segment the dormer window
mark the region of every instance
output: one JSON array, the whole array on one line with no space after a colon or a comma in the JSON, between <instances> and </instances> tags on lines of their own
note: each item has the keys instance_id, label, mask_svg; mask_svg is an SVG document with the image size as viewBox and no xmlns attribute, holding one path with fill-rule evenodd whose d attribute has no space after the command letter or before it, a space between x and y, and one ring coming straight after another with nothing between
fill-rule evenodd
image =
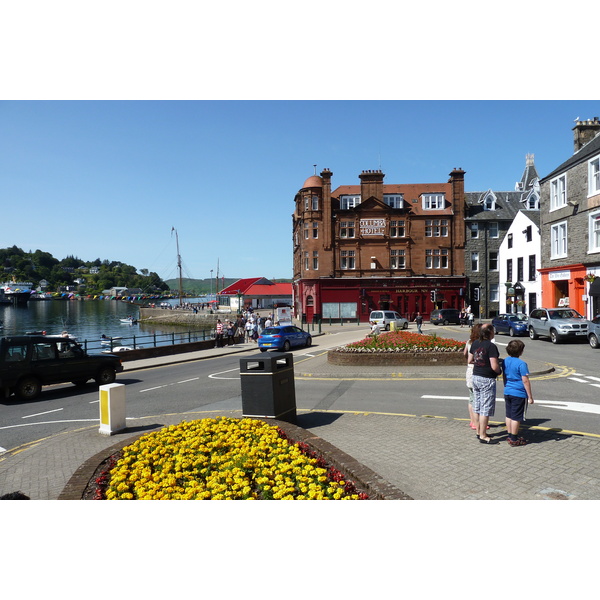
<instances>
[{"instance_id":1,"label":"dormer window","mask_svg":"<svg viewBox=\"0 0 600 600\"><path fill-rule=\"evenodd\" d=\"M346 210L353 209L361 203L361 195L341 195L340 198L340 206L341 210Z\"/></svg>"},{"instance_id":2,"label":"dormer window","mask_svg":"<svg viewBox=\"0 0 600 600\"><path fill-rule=\"evenodd\" d=\"M485 211L491 211L496 210L496 197L491 190L482 198L481 202Z\"/></svg>"},{"instance_id":3,"label":"dormer window","mask_svg":"<svg viewBox=\"0 0 600 600\"><path fill-rule=\"evenodd\" d=\"M403 208L403 194L384 194L383 197L384 203L393 208L398 209Z\"/></svg>"},{"instance_id":4,"label":"dormer window","mask_svg":"<svg viewBox=\"0 0 600 600\"><path fill-rule=\"evenodd\" d=\"M422 208L425 210L441 210L445 208L445 194L422 194Z\"/></svg>"},{"instance_id":5,"label":"dormer window","mask_svg":"<svg viewBox=\"0 0 600 600\"><path fill-rule=\"evenodd\" d=\"M540 207L539 202L539 197L537 194L533 193L526 199L526 208L529 210L539 210Z\"/></svg>"}]
</instances>

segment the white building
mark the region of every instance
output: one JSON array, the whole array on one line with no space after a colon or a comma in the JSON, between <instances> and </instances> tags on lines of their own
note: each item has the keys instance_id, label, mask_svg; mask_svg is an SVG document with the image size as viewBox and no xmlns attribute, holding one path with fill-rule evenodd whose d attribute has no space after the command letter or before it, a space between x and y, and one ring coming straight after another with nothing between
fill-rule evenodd
<instances>
[{"instance_id":1,"label":"white building","mask_svg":"<svg viewBox=\"0 0 600 600\"><path fill-rule=\"evenodd\" d=\"M539 213L531 211L525 212L519 211L510 226L500 246L499 253L499 297L501 312L520 313L529 314L533 309L541 306L541 277L538 271L541 265L541 241L539 223Z\"/></svg>"}]
</instances>

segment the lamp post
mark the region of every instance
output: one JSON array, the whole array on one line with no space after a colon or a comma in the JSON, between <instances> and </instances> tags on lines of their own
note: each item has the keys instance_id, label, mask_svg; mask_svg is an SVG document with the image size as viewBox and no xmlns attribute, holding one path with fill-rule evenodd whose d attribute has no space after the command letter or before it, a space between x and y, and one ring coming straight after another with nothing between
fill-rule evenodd
<instances>
[{"instance_id":1,"label":"lamp post","mask_svg":"<svg viewBox=\"0 0 600 600\"><path fill-rule=\"evenodd\" d=\"M210 295L212 301L212 285L213 281L212 279L213 269L211 269L210 272Z\"/></svg>"}]
</instances>

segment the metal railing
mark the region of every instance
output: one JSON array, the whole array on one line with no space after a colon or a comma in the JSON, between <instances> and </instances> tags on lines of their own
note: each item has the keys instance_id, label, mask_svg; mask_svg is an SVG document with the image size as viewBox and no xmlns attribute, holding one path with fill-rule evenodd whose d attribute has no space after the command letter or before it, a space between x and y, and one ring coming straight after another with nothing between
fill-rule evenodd
<instances>
[{"instance_id":1,"label":"metal railing","mask_svg":"<svg viewBox=\"0 0 600 600\"><path fill-rule=\"evenodd\" d=\"M85 340L80 342L86 351L97 351L112 352L115 348L124 347L133 349L172 345L210 340L215 338L215 329L205 330L166 333L162 334L154 333L146 335L138 335L110 337L93 340Z\"/></svg>"}]
</instances>

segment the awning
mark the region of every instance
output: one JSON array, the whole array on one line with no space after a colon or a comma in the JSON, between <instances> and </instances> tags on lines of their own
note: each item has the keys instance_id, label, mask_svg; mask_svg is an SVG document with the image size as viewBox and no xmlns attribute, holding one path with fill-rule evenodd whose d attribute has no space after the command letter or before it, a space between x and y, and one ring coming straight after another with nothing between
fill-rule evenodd
<instances>
[{"instance_id":1,"label":"awning","mask_svg":"<svg viewBox=\"0 0 600 600\"><path fill-rule=\"evenodd\" d=\"M589 288L588 295L599 296L600 296L600 277L596 277L596 278L592 283Z\"/></svg>"}]
</instances>

